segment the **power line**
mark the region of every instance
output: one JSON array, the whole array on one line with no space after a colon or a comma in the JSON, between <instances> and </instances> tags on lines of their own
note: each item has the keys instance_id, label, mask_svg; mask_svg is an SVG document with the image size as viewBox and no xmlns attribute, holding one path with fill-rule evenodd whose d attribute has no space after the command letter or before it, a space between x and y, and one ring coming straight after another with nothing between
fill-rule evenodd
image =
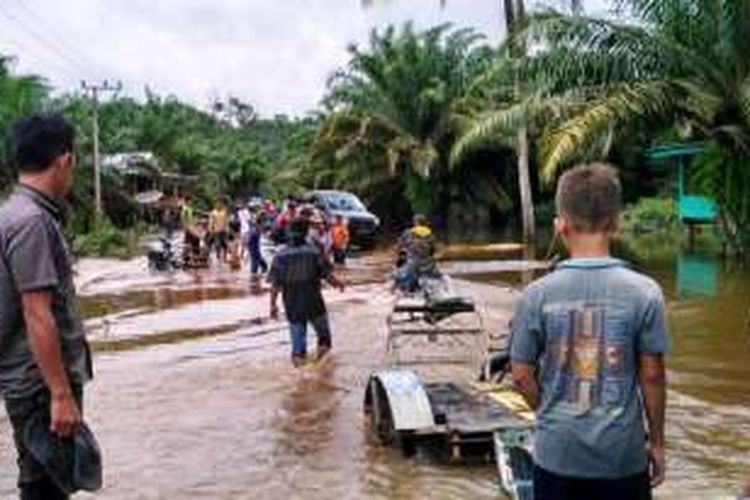
<instances>
[{"instance_id":1,"label":"power line","mask_svg":"<svg viewBox=\"0 0 750 500\"><path fill-rule=\"evenodd\" d=\"M29 37L44 49L46 54L55 55L54 63L50 65L58 69L70 80L78 81L82 75L92 77L92 69L98 74L105 74L113 70L102 65L83 51L78 49L76 45L68 40L59 29L45 19L26 2L20 0L16 1L19 11L13 13L2 5L3 0L0 0L0 13L13 22ZM144 89L149 85L114 69L115 75L128 82L135 88ZM26 19L31 19L31 24L40 25L41 29L34 29L20 16L20 8L25 11Z\"/></svg>"},{"instance_id":2,"label":"power line","mask_svg":"<svg viewBox=\"0 0 750 500\"><path fill-rule=\"evenodd\" d=\"M77 60L84 63L86 67L93 66L98 70L102 71L102 73L106 73L105 69L96 59L91 57L82 50L79 50L78 44L74 44L65 38L66 37L53 23L48 22L45 18L32 8L23 0L17 0L17 3L35 23L42 25L45 32L50 33L54 35L54 40L58 42L61 47L66 49L75 56Z\"/></svg>"},{"instance_id":3,"label":"power line","mask_svg":"<svg viewBox=\"0 0 750 500\"><path fill-rule=\"evenodd\" d=\"M58 59L50 59L46 52L41 55L30 49L25 44L8 46L3 50L8 52L0 55L0 56L7 57L13 66L22 62L26 63L30 61L33 68L35 62L40 66L54 68L59 73L64 76L69 80L76 81L79 77L70 72L70 68L61 63ZM38 76L44 80L45 76L41 74L36 69L32 71L33 76ZM19 54L26 54L21 58Z\"/></svg>"},{"instance_id":4,"label":"power line","mask_svg":"<svg viewBox=\"0 0 750 500\"><path fill-rule=\"evenodd\" d=\"M97 58L92 56L85 51L80 49L81 44L79 39L70 39L57 26L50 22L43 16L25 0L16 0L19 6L25 11L28 16L38 23L44 26L45 30L55 35L54 39L58 41L60 45L66 47L69 52L76 56L78 60L92 67L102 75L109 73L114 73L120 81L124 81L135 87L143 91L149 84L128 75L116 68L101 64Z\"/></svg>"},{"instance_id":5,"label":"power line","mask_svg":"<svg viewBox=\"0 0 750 500\"><path fill-rule=\"evenodd\" d=\"M74 66L75 66L85 74L89 70L78 61L69 56L53 43L50 42L36 31L28 26L26 23L12 12L3 7L3 3L0 1L0 12L8 19L14 22L28 35L46 48Z\"/></svg>"}]
</instances>

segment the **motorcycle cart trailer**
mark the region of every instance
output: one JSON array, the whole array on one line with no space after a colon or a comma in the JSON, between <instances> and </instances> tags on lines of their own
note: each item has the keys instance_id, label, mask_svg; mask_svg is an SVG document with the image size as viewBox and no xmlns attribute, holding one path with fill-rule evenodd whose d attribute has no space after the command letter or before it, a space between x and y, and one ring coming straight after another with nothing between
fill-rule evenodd
<instances>
[{"instance_id":1,"label":"motorcycle cart trailer","mask_svg":"<svg viewBox=\"0 0 750 500\"><path fill-rule=\"evenodd\" d=\"M371 374L365 392L364 408L374 437L381 444L399 448L406 457L413 456L423 445L442 452L451 461L492 460L497 466L500 486L513 498L524 499L533 497L532 470L533 415L520 394L503 381L509 367L507 354L491 352L481 316L472 302L464 298L435 301L425 298L408 297L398 300L387 320L388 329L386 347L389 367ZM475 380L428 380L425 367L467 364L470 372L483 374ZM419 344L415 354L407 352L410 343Z\"/></svg>"}]
</instances>

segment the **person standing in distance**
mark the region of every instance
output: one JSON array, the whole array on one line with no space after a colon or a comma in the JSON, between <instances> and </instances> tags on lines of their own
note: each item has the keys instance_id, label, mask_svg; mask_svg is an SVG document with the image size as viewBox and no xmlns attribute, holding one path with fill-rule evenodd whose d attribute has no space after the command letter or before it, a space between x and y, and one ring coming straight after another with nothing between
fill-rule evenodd
<instances>
[{"instance_id":1,"label":"person standing in distance","mask_svg":"<svg viewBox=\"0 0 750 500\"><path fill-rule=\"evenodd\" d=\"M513 322L511 341L511 361L513 378L529 404L536 412L534 494L535 499L574 500L638 500L651 498L651 490L663 482L665 475L665 437L664 428L666 397L664 355L668 349L665 305L661 289L655 281L628 268L626 263L610 256L610 240L616 230L621 203L621 189L617 171L609 165L596 164L576 167L561 176L557 189L555 229L568 250L571 258L560 263L552 273L534 282L522 293Z\"/></svg>"},{"instance_id":2,"label":"person standing in distance","mask_svg":"<svg viewBox=\"0 0 750 500\"><path fill-rule=\"evenodd\" d=\"M73 127L59 116L36 116L25 117L14 125L10 140L12 156L19 173L18 184L11 195L0 207L0 360L0 388L13 429L19 468L18 486L22 500L54 500L67 498L30 453L23 431L28 422L41 417L60 438L70 438L82 422L83 386L92 376L90 351L76 306L71 259L63 232L61 199L71 191L75 164Z\"/></svg>"}]
</instances>

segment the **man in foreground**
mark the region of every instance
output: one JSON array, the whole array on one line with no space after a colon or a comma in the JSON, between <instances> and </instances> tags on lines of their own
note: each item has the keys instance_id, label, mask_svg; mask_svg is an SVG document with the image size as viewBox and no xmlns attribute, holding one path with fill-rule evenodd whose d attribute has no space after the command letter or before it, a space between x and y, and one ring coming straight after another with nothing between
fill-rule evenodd
<instances>
[{"instance_id":1,"label":"man in foreground","mask_svg":"<svg viewBox=\"0 0 750 500\"><path fill-rule=\"evenodd\" d=\"M332 265L318 249L307 241L309 221L303 218L297 218L291 222L289 230L290 243L280 249L273 259L269 273L269 280L272 286L270 308L270 317L278 319L278 295L282 293L286 316L289 323L292 341L292 363L298 367L306 362L307 354L307 323L311 322L317 334L317 359L322 358L332 347L329 321L321 291L321 280L325 280L334 287L344 290L344 284L332 274Z\"/></svg>"},{"instance_id":2,"label":"man in foreground","mask_svg":"<svg viewBox=\"0 0 750 500\"><path fill-rule=\"evenodd\" d=\"M523 293L513 323L511 347L512 368L514 380L537 415L535 446L534 492L537 499L650 499L652 489L662 483L665 472L664 431L665 399L665 372L663 356L667 349L667 330L662 292L653 280L629 269L624 262L610 257L610 239L616 230L620 207L621 189L616 170L606 164L576 167L562 176L557 187L555 228L569 251L570 259L559 264L554 272L530 285ZM648 423L648 442L644 423L644 414Z\"/></svg>"},{"instance_id":3,"label":"man in foreground","mask_svg":"<svg viewBox=\"0 0 750 500\"><path fill-rule=\"evenodd\" d=\"M54 500L67 498L29 451L24 430L31 421L41 417L59 438L70 438L82 422L83 385L91 378L91 358L83 327L76 309L70 257L61 226L61 199L71 190L75 160L73 151L74 130L60 117L33 116L22 120L14 126L10 143L13 157L19 172L19 182L13 193L0 207L0 359L0 387L13 428L19 468L18 486L23 500Z\"/></svg>"}]
</instances>

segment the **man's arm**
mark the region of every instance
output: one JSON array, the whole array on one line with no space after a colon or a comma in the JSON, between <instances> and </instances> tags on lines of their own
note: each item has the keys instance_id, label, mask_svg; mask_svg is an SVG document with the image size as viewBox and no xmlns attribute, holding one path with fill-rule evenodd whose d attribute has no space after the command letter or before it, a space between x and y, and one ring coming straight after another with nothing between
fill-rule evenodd
<instances>
[{"instance_id":1,"label":"man's arm","mask_svg":"<svg viewBox=\"0 0 750 500\"><path fill-rule=\"evenodd\" d=\"M268 272L268 281L271 285L270 302L270 317L275 320L279 317L277 304L279 295L282 291L282 286L284 282L282 270L285 262L280 254L276 254L271 262L269 271Z\"/></svg>"},{"instance_id":2,"label":"man's arm","mask_svg":"<svg viewBox=\"0 0 750 500\"><path fill-rule=\"evenodd\" d=\"M278 297L280 293L280 288L274 285L271 289L270 298L270 316L273 320L278 319L279 314L278 313L278 307L277 303L278 301Z\"/></svg>"},{"instance_id":3,"label":"man's arm","mask_svg":"<svg viewBox=\"0 0 750 500\"><path fill-rule=\"evenodd\" d=\"M648 425L649 437L649 445L651 485L655 487L659 485L664 481L665 473L665 434L664 430L666 398L666 379L663 355L643 353L639 355L639 382L643 398Z\"/></svg>"},{"instance_id":4,"label":"man's arm","mask_svg":"<svg viewBox=\"0 0 750 500\"><path fill-rule=\"evenodd\" d=\"M326 281L327 283L343 292L345 288L345 284L343 280L334 275L333 270L333 266L330 260L326 256L319 252L316 259L317 273L318 278Z\"/></svg>"},{"instance_id":5,"label":"man's arm","mask_svg":"<svg viewBox=\"0 0 750 500\"><path fill-rule=\"evenodd\" d=\"M82 420L81 413L73 394L69 379L63 364L59 333L52 311L52 292L48 290L26 292L22 294L22 305L28 341L36 363L51 394L50 429L61 437L69 437Z\"/></svg>"},{"instance_id":6,"label":"man's arm","mask_svg":"<svg viewBox=\"0 0 750 500\"><path fill-rule=\"evenodd\" d=\"M541 326L538 313L539 306L531 292L527 289L521 297L517 305L515 314L511 323L510 355L511 361L511 373L515 384L532 410L537 410L539 403L541 390L537 378L538 361L543 349Z\"/></svg>"},{"instance_id":7,"label":"man's arm","mask_svg":"<svg viewBox=\"0 0 750 500\"><path fill-rule=\"evenodd\" d=\"M536 369L534 365L528 363L517 361L511 361L511 367L513 380L517 388L521 393L529 406L533 410L537 409L539 402L539 386L536 377Z\"/></svg>"}]
</instances>

